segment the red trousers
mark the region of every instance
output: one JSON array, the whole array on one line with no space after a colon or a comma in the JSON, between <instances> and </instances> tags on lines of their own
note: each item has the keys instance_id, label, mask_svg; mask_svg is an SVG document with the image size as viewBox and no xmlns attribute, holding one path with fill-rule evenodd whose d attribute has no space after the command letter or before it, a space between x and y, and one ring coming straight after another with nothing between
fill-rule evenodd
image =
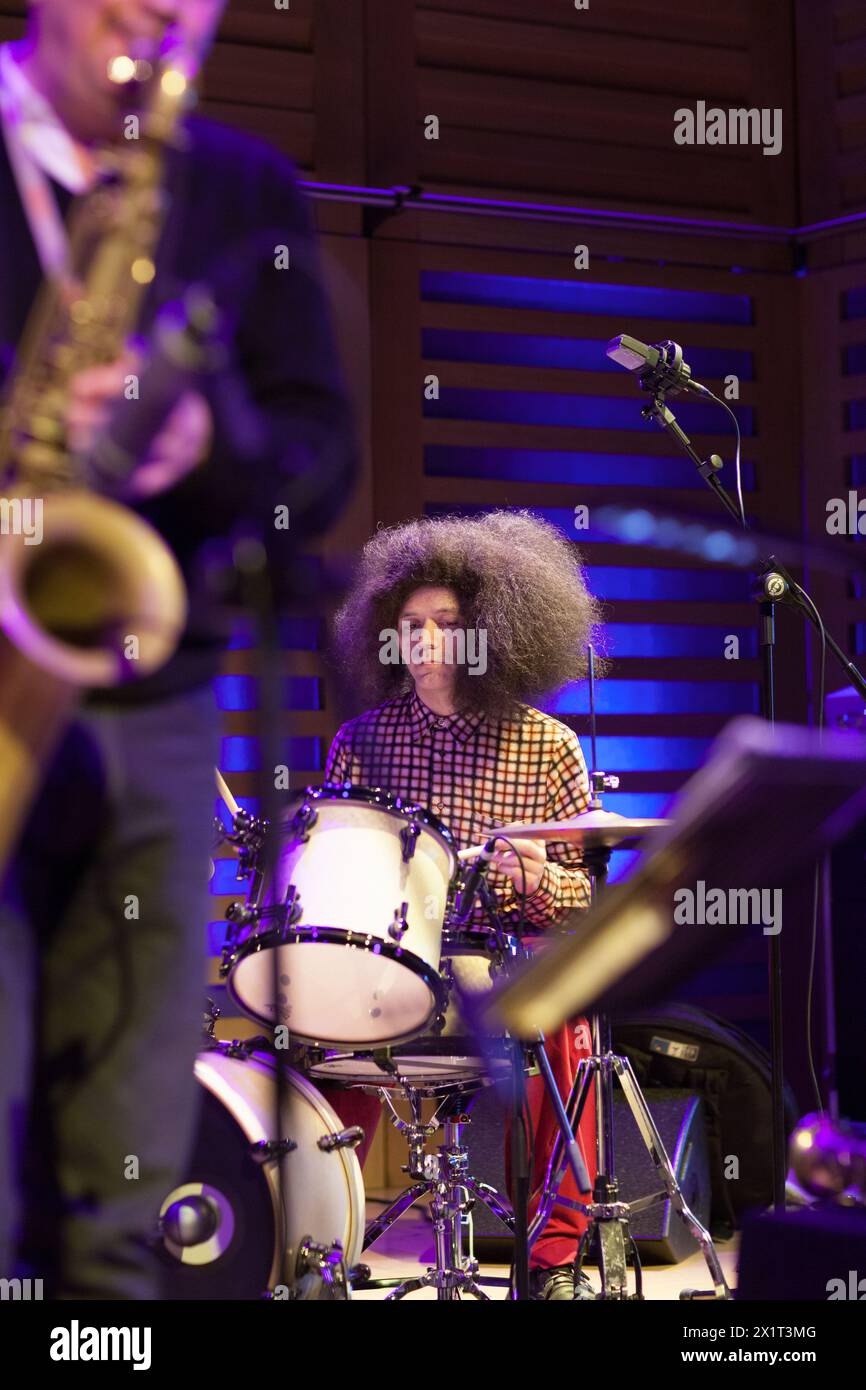
<instances>
[{"instance_id":1,"label":"red trousers","mask_svg":"<svg viewBox=\"0 0 866 1390\"><path fill-rule=\"evenodd\" d=\"M556 1203L546 1226L533 1247L530 1263L535 1268L546 1268L570 1264L575 1257L579 1240L587 1219L580 1213ZM530 1216L535 1212L550 1153L558 1132L554 1114L540 1077L535 1075L526 1084L534 1138L532 1164ZM564 1025L547 1039L546 1048L554 1078L564 1103L568 1100L579 1060L591 1053L591 1040L587 1020L581 1019ZM344 1089L327 1084L319 1086L345 1125L359 1125L365 1130L365 1141L356 1151L362 1166L370 1149L382 1111L380 1100L359 1090ZM578 1135L591 1183L595 1180L597 1166L595 1138L595 1098L593 1085L590 1090L582 1117ZM574 1200L590 1200L587 1192L579 1193L572 1172L568 1167L558 1195ZM510 1129L506 1135L505 1162L510 1184ZM410 1043L405 1046L406 1055L412 1055ZM469 1142L471 1155L471 1128Z\"/></svg>"}]
</instances>

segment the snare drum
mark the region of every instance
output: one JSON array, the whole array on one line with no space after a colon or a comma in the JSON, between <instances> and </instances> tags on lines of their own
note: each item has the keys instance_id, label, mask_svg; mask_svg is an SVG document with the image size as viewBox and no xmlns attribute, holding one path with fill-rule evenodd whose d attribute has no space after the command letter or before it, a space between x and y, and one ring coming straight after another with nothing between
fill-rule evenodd
<instances>
[{"instance_id":1,"label":"snare drum","mask_svg":"<svg viewBox=\"0 0 866 1390\"><path fill-rule=\"evenodd\" d=\"M330 1052L307 1063L305 1073L318 1084L337 1083L343 1086L368 1090L411 1090L426 1096L466 1092L472 1093L489 1084L506 1082L513 1070L515 1053L512 1045L501 1039L487 1039L483 1054L475 1038L450 1034L437 1037L421 1037L390 1053Z\"/></svg>"},{"instance_id":2,"label":"snare drum","mask_svg":"<svg viewBox=\"0 0 866 1390\"><path fill-rule=\"evenodd\" d=\"M309 789L289 808L269 903L286 903L285 919L275 930L255 931L233 949L223 965L231 997L246 1012L267 1026L283 1022L300 1042L362 1048L395 1045L424 1031L443 1007L444 991L438 969L444 917L457 861L452 839L442 822L422 809L384 791L345 786Z\"/></svg>"},{"instance_id":3,"label":"snare drum","mask_svg":"<svg viewBox=\"0 0 866 1390\"><path fill-rule=\"evenodd\" d=\"M513 1046L502 1038L486 1038L482 1048L478 1039L468 1034L455 994L451 990L439 1032L416 1037L400 1048L373 1051L330 1051L306 1060L304 1070L318 1083L331 1082L364 1089L412 1090L430 1096L459 1091L474 1092L486 1084L506 1082L516 1061ZM457 929L443 932L442 978L455 985L463 996L488 992L502 965L491 931ZM510 956L519 953L519 938L508 934L502 943Z\"/></svg>"}]
</instances>

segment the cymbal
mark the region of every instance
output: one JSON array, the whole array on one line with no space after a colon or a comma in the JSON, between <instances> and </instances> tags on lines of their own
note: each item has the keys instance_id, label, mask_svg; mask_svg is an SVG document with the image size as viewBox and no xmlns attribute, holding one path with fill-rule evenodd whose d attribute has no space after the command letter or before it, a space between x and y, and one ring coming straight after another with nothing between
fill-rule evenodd
<instances>
[{"instance_id":1,"label":"cymbal","mask_svg":"<svg viewBox=\"0 0 866 1390\"><path fill-rule=\"evenodd\" d=\"M668 819L630 818L603 810L592 810L562 820L532 823L516 823L498 828L497 833L511 837L567 842L587 850L601 848L632 848L654 830L671 824Z\"/></svg>"}]
</instances>

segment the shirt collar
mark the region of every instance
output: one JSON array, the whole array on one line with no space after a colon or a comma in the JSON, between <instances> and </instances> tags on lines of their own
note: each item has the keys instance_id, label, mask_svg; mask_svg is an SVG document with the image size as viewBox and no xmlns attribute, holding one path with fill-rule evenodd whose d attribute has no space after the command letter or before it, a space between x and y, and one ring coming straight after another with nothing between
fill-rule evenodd
<instances>
[{"instance_id":1,"label":"shirt collar","mask_svg":"<svg viewBox=\"0 0 866 1390\"><path fill-rule=\"evenodd\" d=\"M433 737L435 730L446 729L455 740L465 743L477 730L483 722L483 715L477 712L469 711L460 712L447 716L436 714L421 700L413 686L407 697L407 713L414 739L420 740L426 737Z\"/></svg>"},{"instance_id":2,"label":"shirt collar","mask_svg":"<svg viewBox=\"0 0 866 1390\"><path fill-rule=\"evenodd\" d=\"M4 123L15 126L18 140L30 158L49 177L73 194L80 194L90 189L98 181L100 166L98 155L70 135L52 106L33 85L13 56L9 44L0 46L0 105Z\"/></svg>"}]
</instances>

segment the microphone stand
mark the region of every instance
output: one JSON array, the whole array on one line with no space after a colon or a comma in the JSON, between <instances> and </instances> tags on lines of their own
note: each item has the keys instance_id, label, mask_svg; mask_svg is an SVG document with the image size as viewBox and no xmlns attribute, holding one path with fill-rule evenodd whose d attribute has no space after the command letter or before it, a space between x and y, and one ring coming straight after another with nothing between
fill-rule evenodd
<instances>
[{"instance_id":1,"label":"microphone stand","mask_svg":"<svg viewBox=\"0 0 866 1390\"><path fill-rule=\"evenodd\" d=\"M786 1163L781 932L768 939L768 962L770 1005L772 1151L772 1185L774 1210L778 1213L785 1211ZM754 596L759 603L759 638L762 668L761 713L771 726L775 721L775 608L777 603L787 598L807 614L812 622L816 621L815 614L799 596L803 591L787 570L771 556L761 568ZM727 511L743 529L748 529L747 523L718 476L723 465L720 456L713 454L703 461L664 400L667 391L684 388L673 379L648 378L640 384L651 392L652 400L641 412L644 419L653 420L670 435L695 464L699 473ZM826 644L858 691L866 699L866 681L829 633L825 633Z\"/></svg>"}]
</instances>

